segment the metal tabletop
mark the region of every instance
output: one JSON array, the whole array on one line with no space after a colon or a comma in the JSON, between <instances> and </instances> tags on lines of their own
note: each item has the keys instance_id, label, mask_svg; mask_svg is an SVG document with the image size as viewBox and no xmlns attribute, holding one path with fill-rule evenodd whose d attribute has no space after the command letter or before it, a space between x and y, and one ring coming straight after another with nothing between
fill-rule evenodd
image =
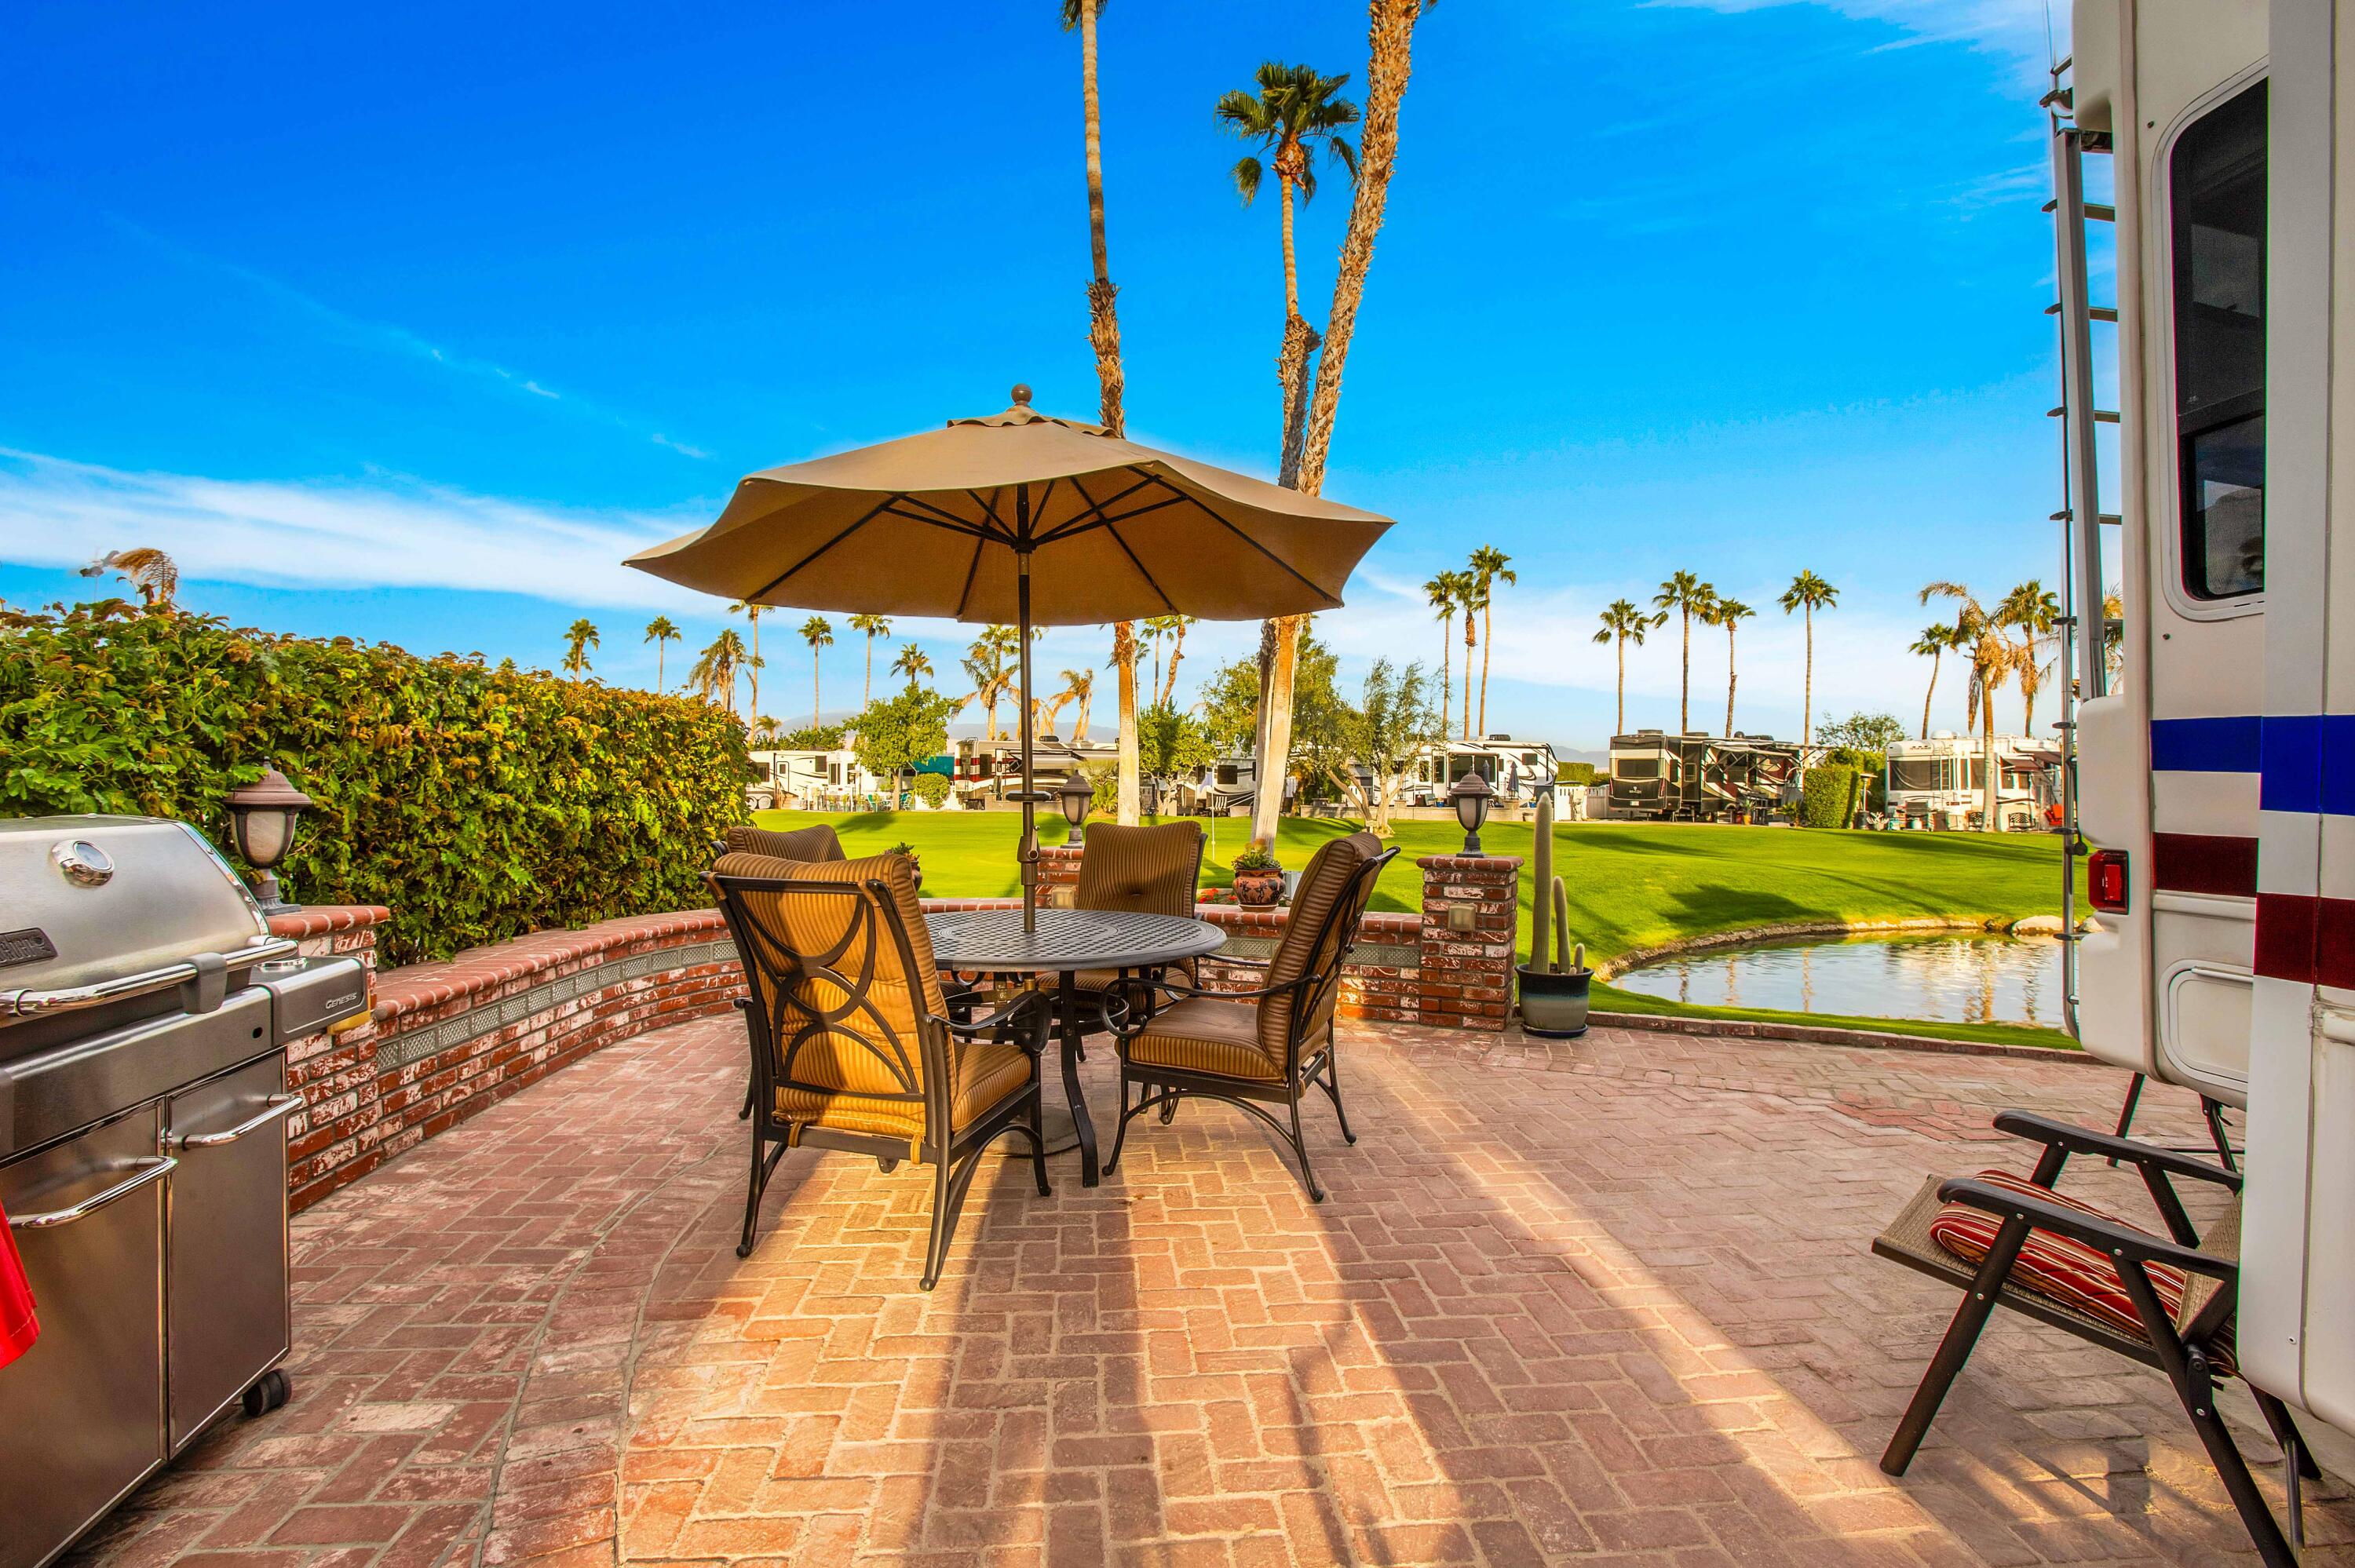
<instances>
[{"instance_id":1,"label":"metal tabletop","mask_svg":"<svg viewBox=\"0 0 2355 1568\"><path fill-rule=\"evenodd\" d=\"M926 916L937 964L956 970L1070 973L1083 969L1144 969L1167 965L1216 951L1226 938L1223 930L1210 923L1184 916L1129 911L1043 908L1037 911L1035 932L1024 933L1021 909L934 913Z\"/></svg>"}]
</instances>

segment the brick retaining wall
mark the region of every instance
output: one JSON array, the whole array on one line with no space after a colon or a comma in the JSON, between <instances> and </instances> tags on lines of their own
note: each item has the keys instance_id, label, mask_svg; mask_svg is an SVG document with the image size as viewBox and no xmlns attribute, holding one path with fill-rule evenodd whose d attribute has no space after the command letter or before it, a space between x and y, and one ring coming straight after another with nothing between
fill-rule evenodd
<instances>
[{"instance_id":1,"label":"brick retaining wall","mask_svg":"<svg viewBox=\"0 0 2355 1568\"><path fill-rule=\"evenodd\" d=\"M296 1040L289 1048L288 1082L309 1104L287 1121L290 1202L298 1209L589 1052L645 1031L727 1011L742 986L732 946L717 911L702 909L609 921L578 930L545 932L462 953L446 961L376 970L375 928L390 916L382 906L329 906L273 917L273 933L297 938L305 955L357 955L371 970L371 1012L341 1031ZM1339 1011L1346 1017L1487 1030L1503 1029L1510 1004L1513 913L1519 861L1509 856L1425 858L1422 913L1370 911L1344 972ZM1218 990L1244 990L1261 983L1261 969L1248 959L1271 954L1284 927L1284 913L1204 904L1195 913L1231 933L1231 948L1203 961L1203 982ZM1044 850L1047 886L1075 881L1078 850ZM930 910L1009 906L1014 899L925 899ZM1448 910L1470 908L1470 930L1452 928Z\"/></svg>"}]
</instances>

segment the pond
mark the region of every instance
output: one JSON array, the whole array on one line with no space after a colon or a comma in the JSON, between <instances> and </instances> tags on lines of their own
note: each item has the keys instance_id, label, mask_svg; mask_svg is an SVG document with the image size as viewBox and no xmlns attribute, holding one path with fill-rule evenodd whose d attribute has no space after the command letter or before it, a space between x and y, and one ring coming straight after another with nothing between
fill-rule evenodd
<instances>
[{"instance_id":1,"label":"pond","mask_svg":"<svg viewBox=\"0 0 2355 1568\"><path fill-rule=\"evenodd\" d=\"M1799 938L1677 956L1621 974L1609 983L1621 989L1681 1003L1854 1016L2062 1027L2062 945L2057 938L1965 932Z\"/></svg>"}]
</instances>

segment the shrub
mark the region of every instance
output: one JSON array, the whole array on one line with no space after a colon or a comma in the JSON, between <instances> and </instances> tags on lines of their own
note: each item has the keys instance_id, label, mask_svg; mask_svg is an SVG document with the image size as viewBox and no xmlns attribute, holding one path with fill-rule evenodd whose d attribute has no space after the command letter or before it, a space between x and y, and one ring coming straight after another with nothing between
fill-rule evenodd
<instances>
[{"instance_id":1,"label":"shrub","mask_svg":"<svg viewBox=\"0 0 2355 1568\"><path fill-rule=\"evenodd\" d=\"M1851 793L1858 777L1857 768L1829 762L1808 768L1805 774L1799 816L1801 826L1821 828L1837 828L1847 826Z\"/></svg>"},{"instance_id":2,"label":"shrub","mask_svg":"<svg viewBox=\"0 0 2355 1568\"><path fill-rule=\"evenodd\" d=\"M1588 762L1562 762L1558 765L1557 779L1560 784L1570 787L1590 787L1601 781L1597 765Z\"/></svg>"},{"instance_id":3,"label":"shrub","mask_svg":"<svg viewBox=\"0 0 2355 1568\"><path fill-rule=\"evenodd\" d=\"M916 798L928 807L938 808L945 802L951 793L952 786L949 779L937 773L922 772L916 776L911 788Z\"/></svg>"},{"instance_id":4,"label":"shrub","mask_svg":"<svg viewBox=\"0 0 2355 1568\"><path fill-rule=\"evenodd\" d=\"M418 658L394 647L234 630L221 620L112 601L16 618L0 634L0 813L122 812L186 819L226 844L225 793L277 766L317 803L301 821L284 874L293 895L314 903L382 903L393 912L379 945L388 962L415 961L544 927L702 905L710 838L745 817L746 738L741 722L700 702L487 666L479 657Z\"/></svg>"}]
</instances>

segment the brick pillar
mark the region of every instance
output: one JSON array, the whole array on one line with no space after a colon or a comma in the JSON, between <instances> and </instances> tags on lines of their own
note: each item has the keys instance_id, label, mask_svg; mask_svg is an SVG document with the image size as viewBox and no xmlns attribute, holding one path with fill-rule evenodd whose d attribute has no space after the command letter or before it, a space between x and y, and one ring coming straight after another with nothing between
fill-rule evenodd
<instances>
[{"instance_id":1,"label":"brick pillar","mask_svg":"<svg viewBox=\"0 0 2355 1568\"><path fill-rule=\"evenodd\" d=\"M1039 875L1039 898L1042 906L1057 906L1068 903L1070 893L1066 892L1058 896L1058 890L1075 890L1078 883L1082 853L1082 846L1043 842L1040 847ZM1054 831L1042 821L1040 838L1048 838Z\"/></svg>"},{"instance_id":2,"label":"brick pillar","mask_svg":"<svg viewBox=\"0 0 2355 1568\"><path fill-rule=\"evenodd\" d=\"M1446 1027L1502 1031L1511 1006L1520 856L1430 855L1417 862L1425 875L1421 931L1420 1011L1423 1022ZM1458 930L1451 924L1451 910L1470 909L1470 930Z\"/></svg>"},{"instance_id":3,"label":"brick pillar","mask_svg":"<svg viewBox=\"0 0 2355 1568\"><path fill-rule=\"evenodd\" d=\"M376 1164L375 1146L382 1139L375 1065L376 1033L371 1015L366 1012L332 1033L323 1032L289 1042L286 1075L288 1089L304 1096L306 1107L286 1120L291 1203L297 1210ZM370 1001L375 997L377 929L390 917L388 908L366 906L310 906L294 912L270 916L271 934L297 939L302 955L357 957L368 970ZM338 1157L325 1152L346 1144L350 1148Z\"/></svg>"}]
</instances>

